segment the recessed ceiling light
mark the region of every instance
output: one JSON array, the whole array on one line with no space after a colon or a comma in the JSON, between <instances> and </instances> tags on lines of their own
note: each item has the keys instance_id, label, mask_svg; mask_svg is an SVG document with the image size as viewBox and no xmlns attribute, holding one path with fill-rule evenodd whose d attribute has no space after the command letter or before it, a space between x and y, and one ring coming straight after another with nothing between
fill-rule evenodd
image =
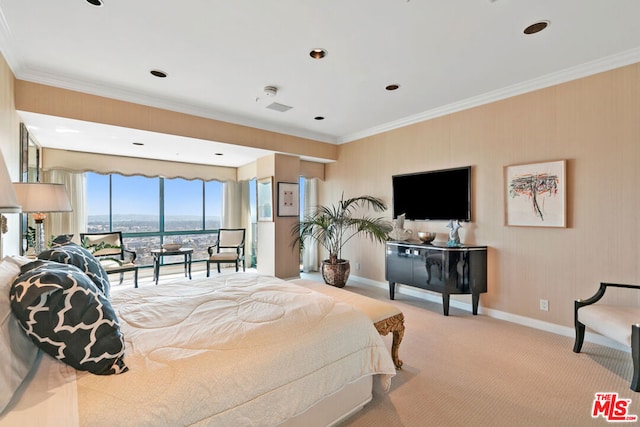
<instances>
[{"instance_id":1,"label":"recessed ceiling light","mask_svg":"<svg viewBox=\"0 0 640 427\"><path fill-rule=\"evenodd\" d=\"M144 146L144 143L138 142L133 142L132 145L140 146Z\"/></svg>"},{"instance_id":2,"label":"recessed ceiling light","mask_svg":"<svg viewBox=\"0 0 640 427\"><path fill-rule=\"evenodd\" d=\"M391 84L389 85L388 85L384 88L388 91L394 91L398 89L399 89L400 86L397 84Z\"/></svg>"},{"instance_id":3,"label":"recessed ceiling light","mask_svg":"<svg viewBox=\"0 0 640 427\"><path fill-rule=\"evenodd\" d=\"M320 121L325 119L325 117L321 116L318 116L314 117L314 120L316 120Z\"/></svg>"},{"instance_id":4,"label":"recessed ceiling light","mask_svg":"<svg viewBox=\"0 0 640 427\"><path fill-rule=\"evenodd\" d=\"M167 73L164 72L159 70L151 70L150 73L151 74L156 77L161 78L165 78L167 77Z\"/></svg>"},{"instance_id":5,"label":"recessed ceiling light","mask_svg":"<svg viewBox=\"0 0 640 427\"><path fill-rule=\"evenodd\" d=\"M319 48L315 48L311 50L309 54L313 59L321 59L325 57L328 53L325 49Z\"/></svg>"},{"instance_id":6,"label":"recessed ceiling light","mask_svg":"<svg viewBox=\"0 0 640 427\"><path fill-rule=\"evenodd\" d=\"M86 0L88 3L94 6L100 7L103 6L104 2L101 0Z\"/></svg>"},{"instance_id":7,"label":"recessed ceiling light","mask_svg":"<svg viewBox=\"0 0 640 427\"><path fill-rule=\"evenodd\" d=\"M547 28L550 23L549 21L539 21L525 28L523 32L528 35L534 34L539 32Z\"/></svg>"},{"instance_id":8,"label":"recessed ceiling light","mask_svg":"<svg viewBox=\"0 0 640 427\"><path fill-rule=\"evenodd\" d=\"M225 154L221 153L217 152L219 153L214 153L214 155L218 156L222 156Z\"/></svg>"}]
</instances>

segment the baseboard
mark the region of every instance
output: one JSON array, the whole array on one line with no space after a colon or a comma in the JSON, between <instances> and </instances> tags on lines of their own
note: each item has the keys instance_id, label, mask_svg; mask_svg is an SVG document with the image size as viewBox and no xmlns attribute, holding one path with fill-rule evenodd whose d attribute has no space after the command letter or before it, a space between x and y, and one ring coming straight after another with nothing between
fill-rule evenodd
<instances>
[{"instance_id":1,"label":"baseboard","mask_svg":"<svg viewBox=\"0 0 640 427\"><path fill-rule=\"evenodd\" d=\"M568 327L555 324L502 311L478 306L478 313L494 318L545 331L568 337L575 338L575 331L573 327ZM395 293L414 297L437 303L442 305L442 298L441 294L406 285L396 284ZM601 335L589 332L586 332L584 341L612 348L630 353L630 348ZM350 278L355 281L387 290L388 290L388 282L382 282L376 281L366 278L351 275ZM472 304L452 298L450 300L450 307L454 307L465 311L472 312Z\"/></svg>"}]
</instances>

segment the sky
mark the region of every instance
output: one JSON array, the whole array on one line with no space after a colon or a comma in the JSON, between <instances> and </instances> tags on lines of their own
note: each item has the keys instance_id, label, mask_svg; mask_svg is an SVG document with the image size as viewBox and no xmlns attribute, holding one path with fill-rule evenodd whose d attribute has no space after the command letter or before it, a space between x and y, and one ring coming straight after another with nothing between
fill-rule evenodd
<instances>
[{"instance_id":1,"label":"sky","mask_svg":"<svg viewBox=\"0 0 640 427\"><path fill-rule=\"evenodd\" d=\"M148 178L140 176L127 177L113 174L113 214L132 214L159 215L159 178ZM202 215L202 181L195 180L191 181L183 179L165 179L165 215ZM109 214L109 176L93 173L87 173L87 210L88 216ZM222 199L222 183L215 181L205 183L207 203L207 215L212 214L217 216L221 215Z\"/></svg>"}]
</instances>

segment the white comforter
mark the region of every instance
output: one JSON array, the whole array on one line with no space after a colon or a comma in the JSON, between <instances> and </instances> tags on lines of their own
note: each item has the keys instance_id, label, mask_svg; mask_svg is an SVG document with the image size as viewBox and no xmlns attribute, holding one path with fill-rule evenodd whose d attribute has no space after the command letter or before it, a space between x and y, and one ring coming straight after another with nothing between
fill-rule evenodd
<instances>
[{"instance_id":1,"label":"white comforter","mask_svg":"<svg viewBox=\"0 0 640 427\"><path fill-rule=\"evenodd\" d=\"M81 425L92 426L195 425L272 426L302 412L325 396L366 375L383 374L387 385L395 370L387 348L367 316L348 305L316 292L272 277L245 273L215 277L113 293L111 300L119 316L127 347L125 361L131 370L121 375L99 376L83 373L76 373L78 419Z\"/></svg>"}]
</instances>

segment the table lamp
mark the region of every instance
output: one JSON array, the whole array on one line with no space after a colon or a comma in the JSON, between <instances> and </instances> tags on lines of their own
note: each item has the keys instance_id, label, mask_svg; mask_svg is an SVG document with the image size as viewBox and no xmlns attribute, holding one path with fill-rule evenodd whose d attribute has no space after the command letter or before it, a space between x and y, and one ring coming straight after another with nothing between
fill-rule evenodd
<instances>
[{"instance_id":1,"label":"table lamp","mask_svg":"<svg viewBox=\"0 0 640 427\"><path fill-rule=\"evenodd\" d=\"M2 236L6 231L6 218L1 213L19 213L21 209L9 176L8 170L1 152L0 151L0 261L3 255Z\"/></svg>"},{"instance_id":2,"label":"table lamp","mask_svg":"<svg viewBox=\"0 0 640 427\"><path fill-rule=\"evenodd\" d=\"M35 249L36 255L44 250L44 227L43 222L46 217L46 213L53 212L68 212L73 210L64 184L42 183L13 183L18 202L22 207L22 213L32 213L36 224L36 230Z\"/></svg>"}]
</instances>

